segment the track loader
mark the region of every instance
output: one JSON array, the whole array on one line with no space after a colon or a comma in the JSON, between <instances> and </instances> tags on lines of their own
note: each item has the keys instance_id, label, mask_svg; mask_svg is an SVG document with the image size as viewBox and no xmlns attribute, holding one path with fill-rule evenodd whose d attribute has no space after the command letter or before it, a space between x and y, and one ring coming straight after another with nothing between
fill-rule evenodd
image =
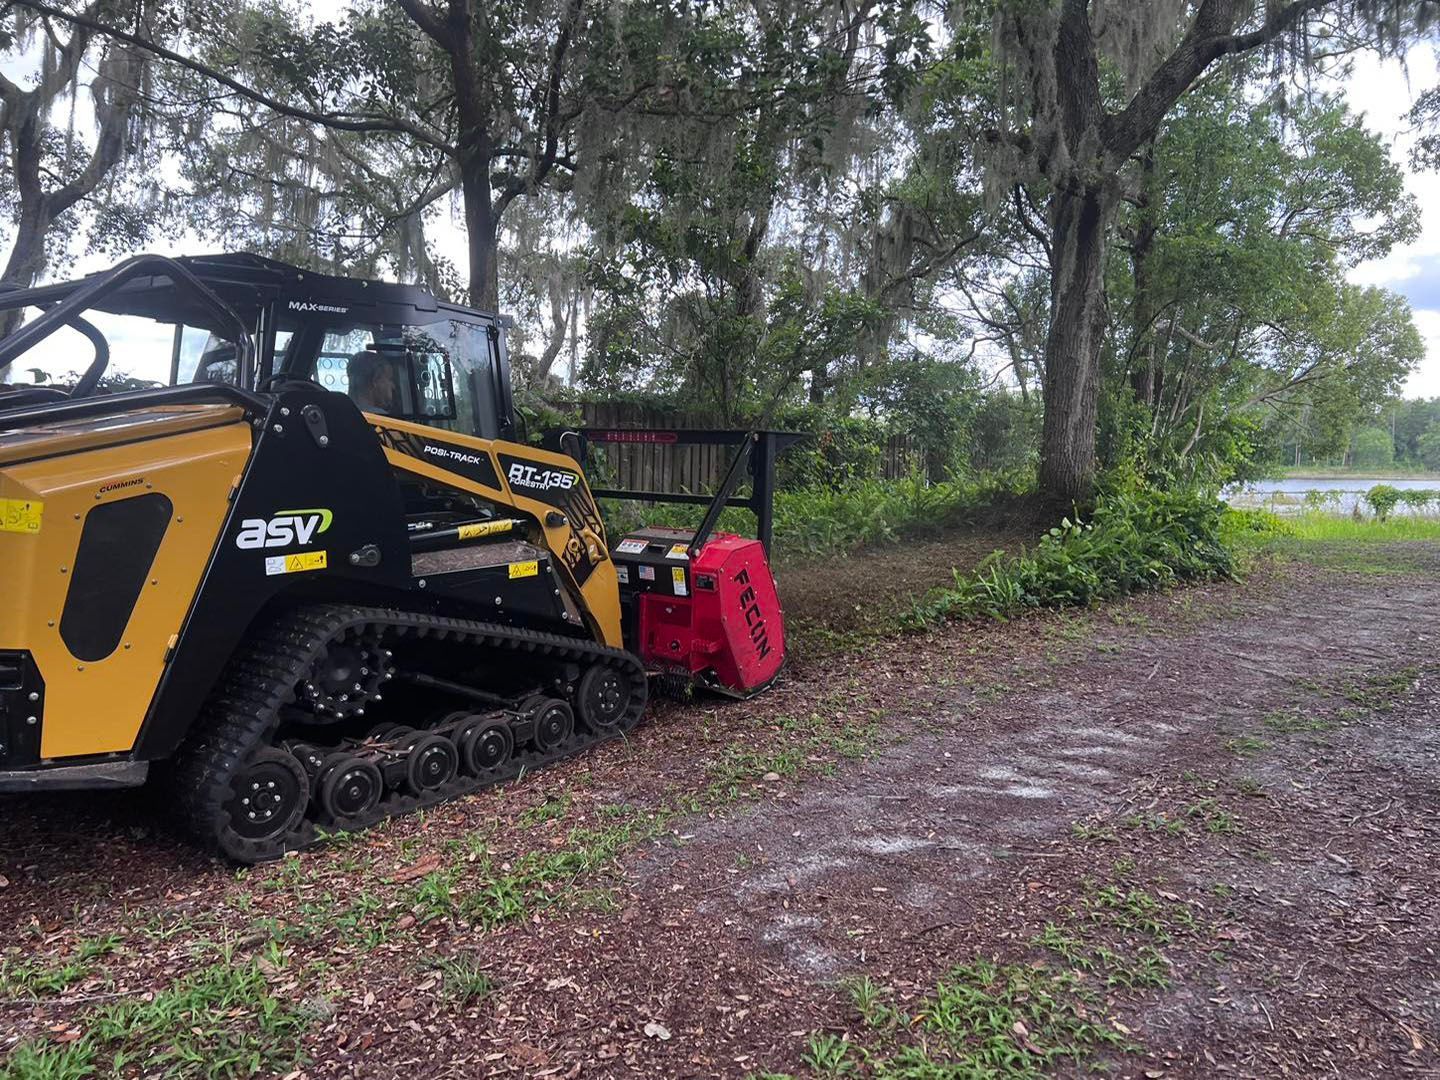
<instances>
[{"instance_id":1,"label":"track loader","mask_svg":"<svg viewBox=\"0 0 1440 1080\"><path fill-rule=\"evenodd\" d=\"M576 456L518 442L502 318L443 302L416 287L319 275L249 254L172 259L144 255L81 281L0 293L0 309L35 307L43 312L0 342L0 373L59 330L80 346L85 369L72 388L0 385L0 792L140 785L151 774L171 787L175 809L202 844L248 864L518 775L629 731L640 719L655 675L744 696L769 686L784 662L784 626L763 544L712 530L756 440L737 438L740 450L698 533L646 528L609 545L597 503ZM105 393L111 340L95 325L95 311L173 323L169 386Z\"/></svg>"}]
</instances>

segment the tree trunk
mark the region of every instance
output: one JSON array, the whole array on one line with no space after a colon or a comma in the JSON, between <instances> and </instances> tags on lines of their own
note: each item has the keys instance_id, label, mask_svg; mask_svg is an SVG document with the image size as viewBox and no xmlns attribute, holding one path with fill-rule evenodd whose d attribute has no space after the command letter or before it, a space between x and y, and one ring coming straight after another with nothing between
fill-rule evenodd
<instances>
[{"instance_id":1,"label":"tree trunk","mask_svg":"<svg viewBox=\"0 0 1440 1080\"><path fill-rule=\"evenodd\" d=\"M1045 348L1044 413L1039 480L1042 494L1059 503L1087 500L1092 491L1095 469L1095 447L1101 355L1106 318L1104 270L1110 212L1107 197L1098 186L1056 191L1050 201L1052 260L1051 318Z\"/></svg>"},{"instance_id":2,"label":"tree trunk","mask_svg":"<svg viewBox=\"0 0 1440 1080\"><path fill-rule=\"evenodd\" d=\"M1137 214L1135 233L1131 246L1131 260L1134 295L1132 321L1137 340L1132 345L1130 380L1136 400L1149 409L1153 408L1160 397L1160 376L1154 324L1156 314L1149 261L1159 229L1155 204L1159 197L1155 180L1155 148L1153 139L1147 146L1141 162L1141 204Z\"/></svg>"},{"instance_id":3,"label":"tree trunk","mask_svg":"<svg viewBox=\"0 0 1440 1080\"><path fill-rule=\"evenodd\" d=\"M499 307L498 282L498 221L494 209L487 158L462 164L462 189L467 233L469 264L469 294L471 306L489 312L497 312Z\"/></svg>"},{"instance_id":4,"label":"tree trunk","mask_svg":"<svg viewBox=\"0 0 1440 1080\"><path fill-rule=\"evenodd\" d=\"M14 180L20 211L15 239L0 281L24 288L34 284L44 269L46 260L45 238L54 217L41 183L42 123L34 97L28 97L19 123L14 124L10 133L13 147ZM0 338L7 336L19 326L23 317L23 310L12 308L0 313Z\"/></svg>"}]
</instances>

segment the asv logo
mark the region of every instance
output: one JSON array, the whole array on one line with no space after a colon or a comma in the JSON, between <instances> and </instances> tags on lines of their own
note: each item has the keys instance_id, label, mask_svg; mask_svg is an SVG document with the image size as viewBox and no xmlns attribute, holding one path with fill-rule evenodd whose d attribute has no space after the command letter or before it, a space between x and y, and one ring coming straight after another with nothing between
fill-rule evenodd
<instances>
[{"instance_id":1,"label":"asv logo","mask_svg":"<svg viewBox=\"0 0 1440 1080\"><path fill-rule=\"evenodd\" d=\"M241 530L236 539L236 546L241 549L276 548L310 544L314 537L328 531L334 516L328 508L280 511L268 519L253 518L241 520Z\"/></svg>"},{"instance_id":2,"label":"asv logo","mask_svg":"<svg viewBox=\"0 0 1440 1080\"><path fill-rule=\"evenodd\" d=\"M543 470L533 466L516 463L509 466L508 477L510 485L544 491L553 489L568 490L574 486L577 478L575 474L560 470Z\"/></svg>"}]
</instances>

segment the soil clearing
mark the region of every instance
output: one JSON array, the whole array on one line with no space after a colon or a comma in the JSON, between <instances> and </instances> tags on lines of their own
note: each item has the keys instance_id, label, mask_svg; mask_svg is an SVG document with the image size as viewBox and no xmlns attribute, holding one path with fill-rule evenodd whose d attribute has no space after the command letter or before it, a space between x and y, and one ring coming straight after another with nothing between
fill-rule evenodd
<instances>
[{"instance_id":1,"label":"soil clearing","mask_svg":"<svg viewBox=\"0 0 1440 1080\"><path fill-rule=\"evenodd\" d=\"M1440 545L1408 545L1401 573L1348 574L1301 565L1264 568L1246 581L1149 596L1091 612L895 637L809 661L767 695L745 703L662 704L630 739L512 784L267 867L239 872L197 855L166 831L163 812L135 794L7 801L0 829L0 997L0 1076L58 1075L61 1059L130 1075L260 1072L309 1076L761 1076L769 1074L1023 1077L1107 1068L1113 1076L1440 1076Z\"/></svg>"}]
</instances>

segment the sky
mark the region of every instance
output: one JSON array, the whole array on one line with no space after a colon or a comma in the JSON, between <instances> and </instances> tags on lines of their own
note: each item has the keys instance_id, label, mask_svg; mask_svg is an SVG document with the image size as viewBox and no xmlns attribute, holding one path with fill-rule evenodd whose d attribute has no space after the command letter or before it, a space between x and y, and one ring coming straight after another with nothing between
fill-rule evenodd
<instances>
[{"instance_id":1,"label":"sky","mask_svg":"<svg viewBox=\"0 0 1440 1080\"><path fill-rule=\"evenodd\" d=\"M1425 358L1403 386L1405 397L1440 397L1440 173L1411 170L1408 156L1416 137L1408 128L1406 115L1417 95L1440 82L1433 42L1413 47L1403 62L1360 53L1344 88L1351 110L1365 115L1369 127L1391 141L1394 157L1406 171L1408 188L1421 207L1422 230L1417 240L1394 249L1386 258L1362 264L1349 277L1358 284L1382 286L1407 296L1427 347ZM164 382L168 377L172 330L152 323L100 315L94 320L112 341L113 369ZM90 345L73 332L62 330L20 362L15 377L28 381L27 367L37 365L53 374L63 374L89 362ZM430 233L439 250L460 265L465 265L465 239L460 221L436 222ZM194 254L212 250L215 246L183 235L152 245L152 250L162 254ZM316 20L332 20L343 6L343 0L311 0ZM106 268L109 260L80 256L74 269L78 275ZM13 78L24 79L27 65L11 59L0 62L0 68Z\"/></svg>"},{"instance_id":2,"label":"sky","mask_svg":"<svg viewBox=\"0 0 1440 1080\"><path fill-rule=\"evenodd\" d=\"M1393 155L1407 172L1406 187L1420 203L1422 230L1416 241L1396 247L1386 258L1362 264L1351 272L1350 279L1358 284L1381 286L1408 297L1416 325L1426 342L1426 356L1404 385L1404 397L1440 397L1440 173L1416 171L1410 167L1409 154L1416 137L1408 129L1406 115L1416 96L1435 85L1440 77L1432 44L1412 47L1403 65L1398 59L1383 60L1368 54L1358 57L1344 90L1352 112L1364 115L1370 128L1392 140Z\"/></svg>"}]
</instances>

